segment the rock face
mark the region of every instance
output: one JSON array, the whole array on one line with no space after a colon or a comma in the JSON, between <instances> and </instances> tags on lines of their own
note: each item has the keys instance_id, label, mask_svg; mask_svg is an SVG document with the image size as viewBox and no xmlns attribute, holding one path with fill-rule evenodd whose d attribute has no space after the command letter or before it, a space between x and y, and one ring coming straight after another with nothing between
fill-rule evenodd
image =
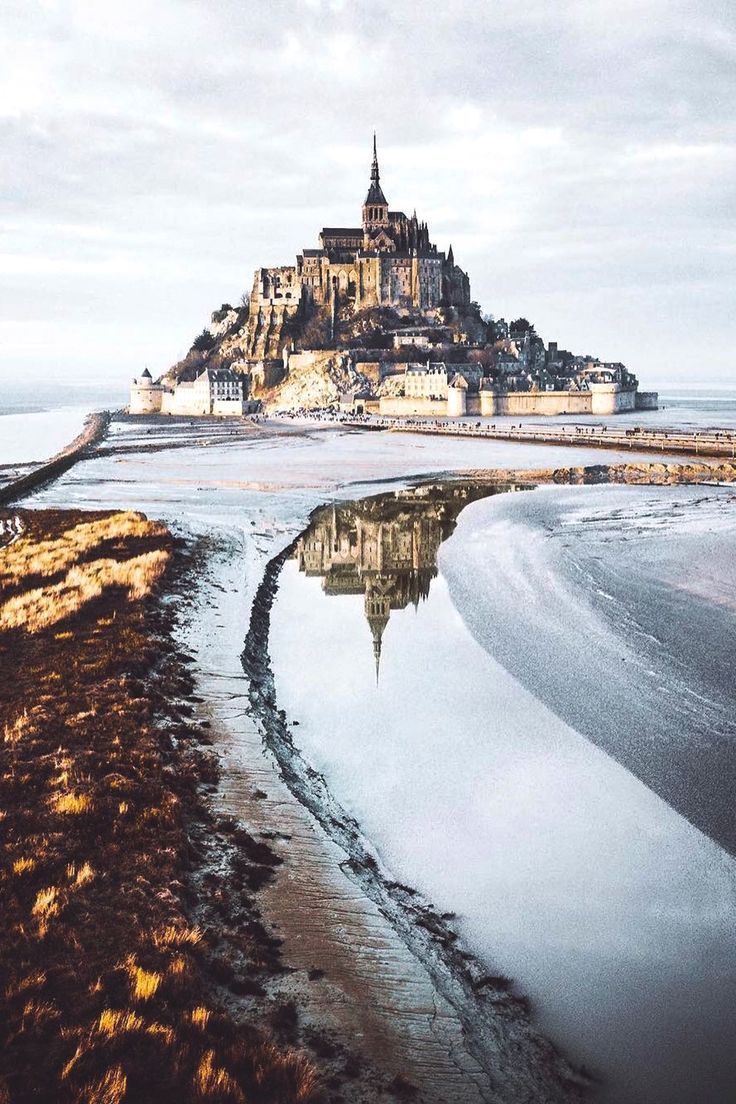
<instances>
[{"instance_id":1,"label":"rock face","mask_svg":"<svg viewBox=\"0 0 736 1104\"><path fill-rule=\"evenodd\" d=\"M290 354L286 377L281 383L265 392L262 396L271 409L315 409L335 404L342 392L372 387L369 377L356 370L347 354L329 350Z\"/></svg>"}]
</instances>

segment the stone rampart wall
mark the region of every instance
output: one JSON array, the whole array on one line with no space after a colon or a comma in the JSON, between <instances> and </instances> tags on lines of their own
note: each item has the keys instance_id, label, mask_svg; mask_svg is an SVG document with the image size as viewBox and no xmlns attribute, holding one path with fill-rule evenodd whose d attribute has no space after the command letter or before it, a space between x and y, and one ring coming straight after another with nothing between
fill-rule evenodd
<instances>
[{"instance_id":1,"label":"stone rampart wall","mask_svg":"<svg viewBox=\"0 0 736 1104\"><path fill-rule=\"evenodd\" d=\"M241 399L232 399L228 400L215 400L212 405L212 414L216 416L241 416L244 412L245 408L247 404Z\"/></svg>"},{"instance_id":2,"label":"stone rampart wall","mask_svg":"<svg viewBox=\"0 0 736 1104\"><path fill-rule=\"evenodd\" d=\"M164 392L161 412L165 414L192 416L202 416L210 413L208 397L197 390L179 386L172 392Z\"/></svg>"},{"instance_id":3,"label":"stone rampart wall","mask_svg":"<svg viewBox=\"0 0 736 1104\"><path fill-rule=\"evenodd\" d=\"M606 416L634 410L636 393L634 389L628 388L624 389L619 384L598 384L590 383L592 405L591 410L592 415Z\"/></svg>"},{"instance_id":4,"label":"stone rampart wall","mask_svg":"<svg viewBox=\"0 0 736 1104\"><path fill-rule=\"evenodd\" d=\"M447 400L435 400L423 397L381 396L379 404L379 414L386 416L400 416L427 415L439 417L447 417Z\"/></svg>"}]
</instances>

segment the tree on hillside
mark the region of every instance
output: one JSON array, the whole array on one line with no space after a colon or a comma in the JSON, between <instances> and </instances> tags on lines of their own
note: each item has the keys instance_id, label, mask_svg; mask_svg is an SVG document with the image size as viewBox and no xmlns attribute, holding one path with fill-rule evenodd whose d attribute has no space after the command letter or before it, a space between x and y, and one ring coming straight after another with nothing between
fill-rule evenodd
<instances>
[{"instance_id":1,"label":"tree on hillside","mask_svg":"<svg viewBox=\"0 0 736 1104\"><path fill-rule=\"evenodd\" d=\"M470 351L468 355L469 361L477 363L482 366L484 370L484 374L488 374L488 370L496 368L498 353L491 345L484 348Z\"/></svg>"},{"instance_id":2,"label":"tree on hillside","mask_svg":"<svg viewBox=\"0 0 736 1104\"><path fill-rule=\"evenodd\" d=\"M208 329L203 329L199 335L195 339L191 348L197 352L208 352L215 345L216 339L212 333Z\"/></svg>"}]
</instances>

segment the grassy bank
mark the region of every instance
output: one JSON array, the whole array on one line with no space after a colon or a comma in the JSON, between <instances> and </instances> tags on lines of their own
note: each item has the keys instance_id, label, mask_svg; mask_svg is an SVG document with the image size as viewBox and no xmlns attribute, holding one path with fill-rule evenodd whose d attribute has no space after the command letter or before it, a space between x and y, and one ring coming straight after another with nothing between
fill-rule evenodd
<instances>
[{"instance_id":1,"label":"grassy bank","mask_svg":"<svg viewBox=\"0 0 736 1104\"><path fill-rule=\"evenodd\" d=\"M203 794L216 777L216 765L206 749L207 734L192 723L192 679L171 641L172 608L155 597L163 582L174 591L186 563L166 530L139 515L16 511L25 531L0 552L0 662L3 674L0 708L0 913L0 1102L52 1101L106 1104L205 1101L311 1101L320 1098L319 1076L312 1061L278 1034L279 1010L266 996L267 980L282 971L277 946L260 922L255 892L272 874L276 860L269 847L233 824L214 823Z\"/></svg>"}]
</instances>

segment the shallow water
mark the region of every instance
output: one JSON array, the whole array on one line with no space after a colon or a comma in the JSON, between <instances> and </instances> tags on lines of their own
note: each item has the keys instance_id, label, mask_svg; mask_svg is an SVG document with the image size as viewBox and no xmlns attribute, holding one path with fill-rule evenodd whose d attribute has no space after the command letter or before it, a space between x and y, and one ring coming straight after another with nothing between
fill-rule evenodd
<instances>
[{"instance_id":1,"label":"shallow water","mask_svg":"<svg viewBox=\"0 0 736 1104\"><path fill-rule=\"evenodd\" d=\"M487 498L470 505L433 565L448 526L432 503L403 515L394 495L379 507L338 508L319 516L284 569L270 630L278 703L298 725L296 741L381 852L393 875L422 889L442 909L458 912L461 934L494 970L510 973L537 1004L543 1027L576 1058L601 1071L608 1101L666 1104L726 1103L736 1082L732 1045L736 988L736 868L730 855L637 776L629 740L617 747L611 733L649 730L656 706L667 717L667 691L681 696L682 670L671 641L656 673L660 697L640 699L630 670L607 681L598 664L651 662L626 621L597 614L593 594L555 567L555 562L528 551L554 507L557 533L574 524L589 527L573 546L614 540L606 563L619 564L620 548L610 529L612 508L629 510L629 540L642 528L649 534L644 556L627 549L626 570L631 584L647 574L671 580L678 555L672 552L683 533L734 546L734 526L717 493L702 505L703 491L694 489L576 488ZM680 711L661 790L692 769L688 741L699 740L701 820L731 801L732 789L720 769L723 746L707 743L688 710ZM543 672L558 663L569 703L593 694L581 732L565 720ZM715 682L703 687L710 667L704 661L688 680L687 692L707 694L709 710L731 708ZM576 625L592 657L559 655L554 636ZM667 571L653 552L668 547ZM720 641L721 619L713 620L714 646ZM688 606L669 613L670 629ZM632 587L631 609L637 609L640 588ZM595 718L619 720L595 729ZM652 519L653 494L660 513ZM513 534L507 517L519 519Z\"/></svg>"},{"instance_id":2,"label":"shallow water","mask_svg":"<svg viewBox=\"0 0 736 1104\"><path fill-rule=\"evenodd\" d=\"M125 393L118 388L32 385L0 380L0 465L25 464L45 460L60 450L81 432L87 414L94 410L119 407L125 400Z\"/></svg>"}]
</instances>

